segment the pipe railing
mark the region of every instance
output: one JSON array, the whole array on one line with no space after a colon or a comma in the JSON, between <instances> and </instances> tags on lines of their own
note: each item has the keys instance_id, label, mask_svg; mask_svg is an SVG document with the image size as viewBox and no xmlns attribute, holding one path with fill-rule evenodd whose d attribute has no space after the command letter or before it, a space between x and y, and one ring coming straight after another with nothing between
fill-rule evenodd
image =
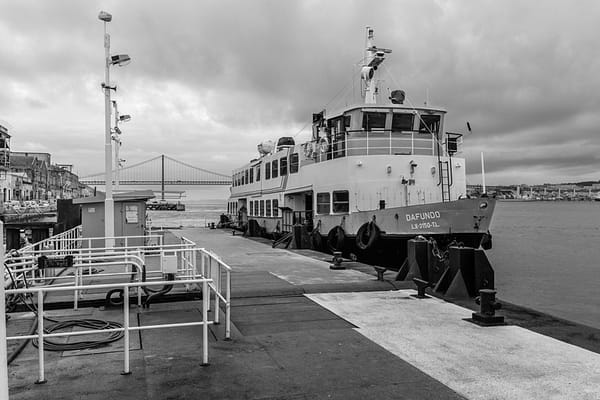
<instances>
[{"instance_id":1,"label":"pipe railing","mask_svg":"<svg viewBox=\"0 0 600 400\"><path fill-rule=\"evenodd\" d=\"M36 293L37 299L37 306L38 326L36 334L30 335L8 336L5 340L38 339L38 383L45 383L44 338L59 337L116 332L124 332L124 345L123 374L130 374L130 331L196 326L202 325L202 365L208 365L208 326L219 321L210 321L208 317L210 298L210 278L197 278L175 281L165 281L143 282L100 284L84 286L45 286L6 290L6 294L17 294ZM72 332L44 333L44 293L67 291L76 291L84 289L107 289L120 288L127 294L123 296L123 327L98 330L88 330ZM176 323L141 326L130 326L129 293L129 288L140 288L145 286L202 284L202 321L194 322ZM218 315L217 309L214 316ZM226 334L226 339L230 338Z\"/></svg>"}]
</instances>

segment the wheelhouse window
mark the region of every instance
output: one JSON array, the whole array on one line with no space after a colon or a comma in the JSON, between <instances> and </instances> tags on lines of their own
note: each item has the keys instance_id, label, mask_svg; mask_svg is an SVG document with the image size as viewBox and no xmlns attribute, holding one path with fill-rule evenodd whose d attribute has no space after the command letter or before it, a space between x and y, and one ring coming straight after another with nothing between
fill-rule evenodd
<instances>
[{"instance_id":1,"label":"wheelhouse window","mask_svg":"<svg viewBox=\"0 0 600 400\"><path fill-rule=\"evenodd\" d=\"M392 131L412 131L414 124L414 114L402 113L394 113L392 119Z\"/></svg>"},{"instance_id":2,"label":"wheelhouse window","mask_svg":"<svg viewBox=\"0 0 600 400\"><path fill-rule=\"evenodd\" d=\"M323 193L317 193L317 214L329 214L330 212L330 193L326 192L321 192Z\"/></svg>"},{"instance_id":3,"label":"wheelhouse window","mask_svg":"<svg viewBox=\"0 0 600 400\"><path fill-rule=\"evenodd\" d=\"M273 178L279 177L278 176L278 160L273 160L272 163L272 169L271 174Z\"/></svg>"},{"instance_id":4,"label":"wheelhouse window","mask_svg":"<svg viewBox=\"0 0 600 400\"><path fill-rule=\"evenodd\" d=\"M265 166L265 178L266 180L270 179L271 175L270 163L266 163Z\"/></svg>"},{"instance_id":5,"label":"wheelhouse window","mask_svg":"<svg viewBox=\"0 0 600 400\"><path fill-rule=\"evenodd\" d=\"M436 134L439 132L440 124L440 115L420 115L420 122L419 133L431 133Z\"/></svg>"},{"instance_id":6,"label":"wheelhouse window","mask_svg":"<svg viewBox=\"0 0 600 400\"><path fill-rule=\"evenodd\" d=\"M260 175L261 169L261 165L259 164L256 168L256 182L259 182L261 178L261 173Z\"/></svg>"},{"instance_id":7,"label":"wheelhouse window","mask_svg":"<svg viewBox=\"0 0 600 400\"><path fill-rule=\"evenodd\" d=\"M251 168L249 171L249 183L253 183L254 181L254 168Z\"/></svg>"},{"instance_id":8,"label":"wheelhouse window","mask_svg":"<svg viewBox=\"0 0 600 400\"><path fill-rule=\"evenodd\" d=\"M287 157L282 157L284 158L280 158L279 163L279 170L280 176L284 176L287 175Z\"/></svg>"},{"instance_id":9,"label":"wheelhouse window","mask_svg":"<svg viewBox=\"0 0 600 400\"><path fill-rule=\"evenodd\" d=\"M333 213L342 213L349 212L349 191L333 191Z\"/></svg>"},{"instance_id":10,"label":"wheelhouse window","mask_svg":"<svg viewBox=\"0 0 600 400\"><path fill-rule=\"evenodd\" d=\"M370 131L376 129L382 130L385 129L385 125L387 113L379 112L363 112L363 121L362 126L364 130Z\"/></svg>"},{"instance_id":11,"label":"wheelhouse window","mask_svg":"<svg viewBox=\"0 0 600 400\"><path fill-rule=\"evenodd\" d=\"M245 180L245 184L248 184L249 182L249 171L247 170L245 170L245 175L244 173Z\"/></svg>"},{"instance_id":12,"label":"wheelhouse window","mask_svg":"<svg viewBox=\"0 0 600 400\"><path fill-rule=\"evenodd\" d=\"M279 213L278 205L278 201L277 199L273 199L272 202L272 208L273 206L272 215L275 217L277 217Z\"/></svg>"},{"instance_id":13,"label":"wheelhouse window","mask_svg":"<svg viewBox=\"0 0 600 400\"><path fill-rule=\"evenodd\" d=\"M260 216L264 216L265 204L264 200L260 200Z\"/></svg>"},{"instance_id":14,"label":"wheelhouse window","mask_svg":"<svg viewBox=\"0 0 600 400\"><path fill-rule=\"evenodd\" d=\"M270 217L271 215L271 200L266 200L266 215L264 216Z\"/></svg>"},{"instance_id":15,"label":"wheelhouse window","mask_svg":"<svg viewBox=\"0 0 600 400\"><path fill-rule=\"evenodd\" d=\"M290 155L290 174L295 173L297 173L299 168L299 157L298 153L294 153Z\"/></svg>"}]
</instances>

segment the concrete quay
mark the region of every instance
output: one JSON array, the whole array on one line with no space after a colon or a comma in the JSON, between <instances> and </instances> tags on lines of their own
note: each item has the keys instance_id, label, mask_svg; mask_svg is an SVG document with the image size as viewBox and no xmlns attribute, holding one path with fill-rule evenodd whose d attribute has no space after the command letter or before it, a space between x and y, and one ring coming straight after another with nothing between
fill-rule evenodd
<instances>
[{"instance_id":1,"label":"concrete quay","mask_svg":"<svg viewBox=\"0 0 600 400\"><path fill-rule=\"evenodd\" d=\"M597 330L508 304L502 312L509 325L483 328L464 321L475 307L471 300L453 304L435 298L420 300L413 298L412 282L393 282L393 273L386 274L384 282L377 281L373 268L357 263L347 263L348 270L329 270L330 256L312 251L272 249L268 241L245 238L225 230L191 229L173 232L216 252L232 267L232 341L223 341L223 324L210 327L209 366L200 366L201 327L143 331L131 337L131 375L120 376L123 366L122 340L103 348L76 352L46 353L46 384L36 386L37 350L30 345L9 367L10 399L178 399L197 398L220 399L544 399L600 399L600 334ZM130 324L150 324L198 320L201 303L197 300L155 304L149 309L131 308ZM56 319L93 318L118 321L123 318L120 310L84 308L77 310L54 310L47 313ZM27 331L32 315L21 313L9 319L9 334Z\"/></svg>"}]
</instances>

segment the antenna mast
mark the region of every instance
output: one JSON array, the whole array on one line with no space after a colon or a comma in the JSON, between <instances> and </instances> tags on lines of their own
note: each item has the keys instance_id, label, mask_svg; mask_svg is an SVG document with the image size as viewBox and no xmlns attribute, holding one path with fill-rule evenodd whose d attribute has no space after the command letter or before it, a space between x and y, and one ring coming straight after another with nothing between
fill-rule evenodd
<instances>
[{"instance_id":1,"label":"antenna mast","mask_svg":"<svg viewBox=\"0 0 600 400\"><path fill-rule=\"evenodd\" d=\"M365 87L364 100L365 104L376 104L377 87L377 83L374 78L375 72L380 64L385 60L385 54L389 54L393 51L389 49L377 48L374 44L374 30L370 27L366 27L366 45L364 63L361 72L361 77L365 82Z\"/></svg>"}]
</instances>

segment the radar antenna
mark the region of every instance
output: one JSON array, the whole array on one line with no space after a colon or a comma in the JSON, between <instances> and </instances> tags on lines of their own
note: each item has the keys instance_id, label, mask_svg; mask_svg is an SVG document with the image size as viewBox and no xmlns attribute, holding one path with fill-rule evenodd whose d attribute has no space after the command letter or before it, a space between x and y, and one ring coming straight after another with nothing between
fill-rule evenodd
<instances>
[{"instance_id":1,"label":"radar antenna","mask_svg":"<svg viewBox=\"0 0 600 400\"><path fill-rule=\"evenodd\" d=\"M366 27L366 45L364 61L361 71L361 78L365 81L364 104L376 104L377 84L376 80L374 78L375 72L380 64L385 60L385 54L391 53L392 49L379 48L374 45L374 30L370 27Z\"/></svg>"}]
</instances>

